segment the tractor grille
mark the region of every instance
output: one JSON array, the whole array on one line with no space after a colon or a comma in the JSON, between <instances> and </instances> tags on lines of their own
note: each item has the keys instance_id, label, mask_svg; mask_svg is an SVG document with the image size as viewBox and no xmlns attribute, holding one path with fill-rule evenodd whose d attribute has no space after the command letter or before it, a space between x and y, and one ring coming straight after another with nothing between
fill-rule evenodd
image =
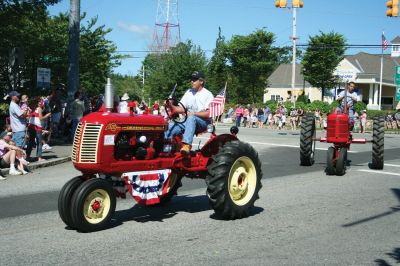
<instances>
[{"instance_id":1,"label":"tractor grille","mask_svg":"<svg viewBox=\"0 0 400 266\"><path fill-rule=\"evenodd\" d=\"M99 139L102 126L101 124L90 124L88 123L83 126L82 127L82 123L79 123L76 130L74 139L72 155L72 161L79 163L97 163L97 152Z\"/></svg>"}]
</instances>

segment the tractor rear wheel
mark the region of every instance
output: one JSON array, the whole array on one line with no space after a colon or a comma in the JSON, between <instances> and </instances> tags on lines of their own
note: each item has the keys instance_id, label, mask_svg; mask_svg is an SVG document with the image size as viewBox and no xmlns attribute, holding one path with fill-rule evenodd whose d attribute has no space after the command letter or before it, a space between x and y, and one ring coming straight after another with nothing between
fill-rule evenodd
<instances>
[{"instance_id":1,"label":"tractor rear wheel","mask_svg":"<svg viewBox=\"0 0 400 266\"><path fill-rule=\"evenodd\" d=\"M315 127L315 119L313 115L308 115L303 118L301 125L300 148L300 165L305 166L310 166L314 164L315 144L315 136L316 132Z\"/></svg>"},{"instance_id":2,"label":"tractor rear wheel","mask_svg":"<svg viewBox=\"0 0 400 266\"><path fill-rule=\"evenodd\" d=\"M336 174L335 163L334 161L335 157L335 148L333 147L329 147L327 153L327 163L326 170L325 170L327 175L334 175Z\"/></svg>"},{"instance_id":3,"label":"tractor rear wheel","mask_svg":"<svg viewBox=\"0 0 400 266\"><path fill-rule=\"evenodd\" d=\"M336 163L336 175L341 176L345 174L346 170L347 152L347 148L343 147L339 149L338 159Z\"/></svg>"},{"instance_id":4,"label":"tractor rear wheel","mask_svg":"<svg viewBox=\"0 0 400 266\"><path fill-rule=\"evenodd\" d=\"M262 186L261 181L262 176L261 163L255 150L251 145L238 141L232 141L226 143L215 156L210 159L211 161L206 178L207 190L209 201L217 216L223 219L235 219L249 216L249 210L254 206L254 202L259 198L258 193Z\"/></svg>"},{"instance_id":5,"label":"tractor rear wheel","mask_svg":"<svg viewBox=\"0 0 400 266\"><path fill-rule=\"evenodd\" d=\"M59 214L62 220L69 228L73 229L75 228L73 224L70 211L71 209L71 203L72 197L77 188L81 185L84 181L81 176L78 176L73 178L66 183L65 183L60 192L58 199L58 208Z\"/></svg>"},{"instance_id":6,"label":"tractor rear wheel","mask_svg":"<svg viewBox=\"0 0 400 266\"><path fill-rule=\"evenodd\" d=\"M160 198L160 204L164 204L170 201L171 201L172 197L176 195L177 195L177 191L182 185L182 180L181 182L182 177L175 173L172 173L170 177L170 182L168 190L166 194Z\"/></svg>"},{"instance_id":7,"label":"tractor rear wheel","mask_svg":"<svg viewBox=\"0 0 400 266\"><path fill-rule=\"evenodd\" d=\"M384 168L384 118L382 117L375 117L373 121L373 131L372 152L372 162L370 165L372 169L378 169L380 170Z\"/></svg>"},{"instance_id":8,"label":"tractor rear wheel","mask_svg":"<svg viewBox=\"0 0 400 266\"><path fill-rule=\"evenodd\" d=\"M115 211L116 203L116 199L112 185L107 181L99 178L95 178L86 181L76 190L72 198L71 216L75 228L82 232L90 232L104 229L109 223Z\"/></svg>"}]
</instances>

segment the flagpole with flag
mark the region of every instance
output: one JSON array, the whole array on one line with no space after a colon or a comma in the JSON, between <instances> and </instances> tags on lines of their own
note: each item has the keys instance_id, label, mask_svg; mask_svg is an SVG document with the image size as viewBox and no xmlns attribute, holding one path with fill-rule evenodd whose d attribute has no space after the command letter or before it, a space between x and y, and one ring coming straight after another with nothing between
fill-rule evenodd
<instances>
[{"instance_id":1,"label":"flagpole with flag","mask_svg":"<svg viewBox=\"0 0 400 266\"><path fill-rule=\"evenodd\" d=\"M209 117L213 119L223 114L224 110L226 95L227 82L226 81L225 86L211 102L209 106Z\"/></svg>"},{"instance_id":2,"label":"flagpole with flag","mask_svg":"<svg viewBox=\"0 0 400 266\"><path fill-rule=\"evenodd\" d=\"M379 110L381 110L382 94L382 87L383 69L383 54L384 50L386 50L388 46L388 43L384 35L384 32L382 32L382 41L381 58L380 76L380 82L379 95L379 99L378 107L379 105Z\"/></svg>"}]
</instances>

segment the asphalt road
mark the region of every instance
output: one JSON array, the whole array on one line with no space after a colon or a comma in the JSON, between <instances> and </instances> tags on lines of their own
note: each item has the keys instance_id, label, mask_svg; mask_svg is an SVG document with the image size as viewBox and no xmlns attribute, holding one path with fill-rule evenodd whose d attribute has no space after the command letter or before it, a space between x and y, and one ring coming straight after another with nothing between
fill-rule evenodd
<instances>
[{"instance_id":1,"label":"asphalt road","mask_svg":"<svg viewBox=\"0 0 400 266\"><path fill-rule=\"evenodd\" d=\"M92 265L99 264L112 265L121 264L138 265L352 265L394 265L400 262L400 157L400 135L385 135L385 167L383 171L371 171L367 165L371 158L371 144L352 145L349 157L351 163L345 176L326 176L324 172L327 144L317 143L316 162L312 167L299 167L299 133L288 131L284 132L255 129L241 129L240 138L254 146L260 155L264 177L260 197L250 217L241 220L225 221L216 219L206 197L204 180L186 179L176 198L166 207L146 207L135 205L132 199L118 200L116 213L110 228L104 231L86 234L67 229L59 217L57 209L57 199L59 190L66 181L79 174L70 163L38 169L34 173L24 176L11 177L0 183L0 265ZM205 142L202 136L198 141Z\"/></svg>"}]
</instances>

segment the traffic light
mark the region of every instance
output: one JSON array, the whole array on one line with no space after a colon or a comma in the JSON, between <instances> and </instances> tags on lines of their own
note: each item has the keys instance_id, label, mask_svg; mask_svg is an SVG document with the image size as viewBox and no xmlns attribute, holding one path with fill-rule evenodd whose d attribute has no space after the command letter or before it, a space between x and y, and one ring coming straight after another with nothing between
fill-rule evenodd
<instances>
[{"instance_id":1,"label":"traffic light","mask_svg":"<svg viewBox=\"0 0 400 266\"><path fill-rule=\"evenodd\" d=\"M299 0L292 0L292 7L295 8L303 8L304 4L303 1Z\"/></svg>"},{"instance_id":2,"label":"traffic light","mask_svg":"<svg viewBox=\"0 0 400 266\"><path fill-rule=\"evenodd\" d=\"M278 0L275 2L275 6L279 8L286 8L287 4L287 0Z\"/></svg>"},{"instance_id":3,"label":"traffic light","mask_svg":"<svg viewBox=\"0 0 400 266\"><path fill-rule=\"evenodd\" d=\"M391 0L389 1L388 1L386 5L387 5L388 9L386 13L387 16L392 17L397 17L399 13L399 0Z\"/></svg>"}]
</instances>

